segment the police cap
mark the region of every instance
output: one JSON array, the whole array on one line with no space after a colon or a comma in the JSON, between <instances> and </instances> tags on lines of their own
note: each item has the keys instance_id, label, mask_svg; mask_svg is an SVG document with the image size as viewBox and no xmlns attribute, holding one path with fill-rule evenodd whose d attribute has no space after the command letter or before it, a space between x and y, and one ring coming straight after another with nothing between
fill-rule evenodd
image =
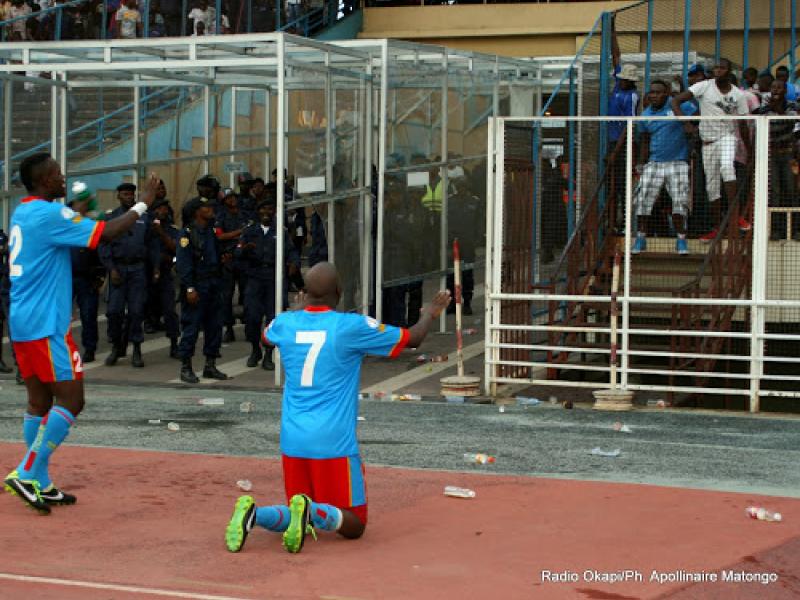
<instances>
[{"instance_id":1,"label":"police cap","mask_svg":"<svg viewBox=\"0 0 800 600\"><path fill-rule=\"evenodd\" d=\"M210 174L206 174L195 182L197 186L205 186L214 187L218 189L220 187L220 183L216 177Z\"/></svg>"},{"instance_id":2,"label":"police cap","mask_svg":"<svg viewBox=\"0 0 800 600\"><path fill-rule=\"evenodd\" d=\"M135 192L137 188L135 184L127 182L126 182L119 184L116 189L117 192L128 191L130 191Z\"/></svg>"},{"instance_id":3,"label":"police cap","mask_svg":"<svg viewBox=\"0 0 800 600\"><path fill-rule=\"evenodd\" d=\"M264 206L270 206L275 207L276 205L276 200L273 196L269 196L264 199L260 201L257 205L256 209L259 210Z\"/></svg>"}]
</instances>

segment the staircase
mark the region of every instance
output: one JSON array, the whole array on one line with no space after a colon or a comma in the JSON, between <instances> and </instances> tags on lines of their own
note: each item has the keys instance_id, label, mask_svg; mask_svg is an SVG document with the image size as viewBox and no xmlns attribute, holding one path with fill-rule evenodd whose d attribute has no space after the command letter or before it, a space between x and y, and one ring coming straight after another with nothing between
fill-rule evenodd
<instances>
[{"instance_id":1,"label":"staircase","mask_svg":"<svg viewBox=\"0 0 800 600\"><path fill-rule=\"evenodd\" d=\"M631 256L630 297L664 298L664 303L629 303L629 329L673 331L672 335L630 334L629 339L630 369L643 383L684 387L729 387L741 385L733 374L730 379L708 377L726 356L737 353L731 338L705 335L710 332L727 332L748 326L749 313L741 308L711 304L687 306L672 303L676 298L738 299L749 293L752 263L752 232L739 232L736 224L740 215L738 202L733 204L723 220L719 236L710 245L689 239L689 255L678 255L674 249L675 238L648 238L647 252ZM558 260L552 265L543 283L531 286L547 293L581 296L610 296L614 255L626 251L624 237L615 234L610 226L613 221L612 200L603 209L598 205L602 180ZM580 328L610 326L609 302L577 301L548 301L547 323L562 330L547 332L547 339L536 342L570 350L548 350L548 379L560 379L575 373L575 366L604 366L608 364L608 354L580 352L581 349L610 349L609 336L582 332ZM678 397L670 393L672 403L697 404L697 393ZM683 353L691 356L666 358L653 355L662 352ZM621 272L618 294L622 295L624 283ZM682 335L677 332L696 332L696 335ZM735 364L722 372L736 371ZM752 201L745 204L751 211Z\"/></svg>"}]
</instances>

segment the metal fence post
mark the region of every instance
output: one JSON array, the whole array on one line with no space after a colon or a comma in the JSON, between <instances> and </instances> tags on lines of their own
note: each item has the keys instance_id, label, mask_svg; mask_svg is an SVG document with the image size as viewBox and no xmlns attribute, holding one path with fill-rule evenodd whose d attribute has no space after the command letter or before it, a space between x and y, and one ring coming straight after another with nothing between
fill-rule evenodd
<instances>
[{"instance_id":1,"label":"metal fence post","mask_svg":"<svg viewBox=\"0 0 800 600\"><path fill-rule=\"evenodd\" d=\"M774 55L774 46L775 24L775 0L770 0L769 29L768 52L768 65L771 65L773 63Z\"/></svg>"},{"instance_id":2,"label":"metal fence post","mask_svg":"<svg viewBox=\"0 0 800 600\"><path fill-rule=\"evenodd\" d=\"M758 412L760 407L760 386L763 369L765 318L766 308L763 304L766 298L767 255L768 249L768 210L767 206L768 184L769 118L756 118L755 167L755 184L753 254L752 278L751 335L750 391L749 412Z\"/></svg>"},{"instance_id":3,"label":"metal fence post","mask_svg":"<svg viewBox=\"0 0 800 600\"><path fill-rule=\"evenodd\" d=\"M644 93L649 90L651 73L652 37L653 37L653 24L654 0L648 0L647 21L647 38L646 47L645 68L644 89Z\"/></svg>"},{"instance_id":4,"label":"metal fence post","mask_svg":"<svg viewBox=\"0 0 800 600\"><path fill-rule=\"evenodd\" d=\"M721 40L722 22L723 0L717 0L716 7L716 19L715 42L715 50L714 59L717 64L721 56Z\"/></svg>"},{"instance_id":5,"label":"metal fence post","mask_svg":"<svg viewBox=\"0 0 800 600\"><path fill-rule=\"evenodd\" d=\"M684 85L688 88L688 67L690 38L691 4L691 0L684 0L684 29L683 66L682 73L684 81Z\"/></svg>"},{"instance_id":6,"label":"metal fence post","mask_svg":"<svg viewBox=\"0 0 800 600\"><path fill-rule=\"evenodd\" d=\"M750 0L744 0L743 31L742 62L742 68L745 69L749 67L749 47L750 25Z\"/></svg>"},{"instance_id":7,"label":"metal fence post","mask_svg":"<svg viewBox=\"0 0 800 600\"><path fill-rule=\"evenodd\" d=\"M575 195L576 149L575 124L574 120L569 120L568 125L568 163L569 167L568 180L567 230L567 238L568 240L574 231L576 218ZM570 67L569 104L569 116L572 117L576 116L576 97L574 70Z\"/></svg>"},{"instance_id":8,"label":"metal fence post","mask_svg":"<svg viewBox=\"0 0 800 600\"><path fill-rule=\"evenodd\" d=\"M620 347L621 351L621 377L620 386L622 390L627 390L630 362L629 352L630 348L630 336L629 332L630 316L631 254L628 250L632 245L633 209L633 180L632 176L633 170L633 132L635 124L629 117L626 123L626 164L625 171L626 175L625 196L625 242L622 300L622 338Z\"/></svg>"}]
</instances>

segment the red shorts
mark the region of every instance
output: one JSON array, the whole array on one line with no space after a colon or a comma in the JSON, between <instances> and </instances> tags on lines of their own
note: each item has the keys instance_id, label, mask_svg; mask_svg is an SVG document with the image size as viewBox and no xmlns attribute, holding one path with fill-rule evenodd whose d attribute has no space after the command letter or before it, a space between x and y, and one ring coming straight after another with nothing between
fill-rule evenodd
<instances>
[{"instance_id":1,"label":"red shorts","mask_svg":"<svg viewBox=\"0 0 800 600\"><path fill-rule=\"evenodd\" d=\"M43 383L48 383L64 381L78 381L83 379L83 366L79 350L74 342L71 331L64 336L55 336L29 341L13 342L13 348L22 378L36 377Z\"/></svg>"},{"instance_id":2,"label":"red shorts","mask_svg":"<svg viewBox=\"0 0 800 600\"><path fill-rule=\"evenodd\" d=\"M367 522L367 503L364 465L358 456L321 459L300 458L283 455L282 460L285 488L287 500L299 493L308 495L314 502L330 504L338 508L350 511L357 516L365 526Z\"/></svg>"}]
</instances>

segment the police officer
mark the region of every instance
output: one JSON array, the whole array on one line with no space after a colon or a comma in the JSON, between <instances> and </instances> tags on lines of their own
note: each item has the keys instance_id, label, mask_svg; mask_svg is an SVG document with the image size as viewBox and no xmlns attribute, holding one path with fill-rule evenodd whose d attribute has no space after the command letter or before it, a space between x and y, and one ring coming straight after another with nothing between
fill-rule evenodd
<instances>
[{"instance_id":1,"label":"police officer","mask_svg":"<svg viewBox=\"0 0 800 600\"><path fill-rule=\"evenodd\" d=\"M153 218L152 228L158 250L158 261L153 264L152 275L151 294L148 303L156 306L158 314L163 314L165 332L170 341L170 358L179 358L178 351L178 340L179 334L178 319L175 307L175 286L173 272L173 267L176 250L181 234L179 230L174 226L170 215L171 211L169 201L164 197L157 197L151 207Z\"/></svg>"},{"instance_id":2,"label":"police officer","mask_svg":"<svg viewBox=\"0 0 800 600\"><path fill-rule=\"evenodd\" d=\"M252 195L252 188L256 181L254 177L249 172L239 173L238 179L239 187L238 201L240 212L249 220L256 220L256 201Z\"/></svg>"},{"instance_id":3,"label":"police officer","mask_svg":"<svg viewBox=\"0 0 800 600\"><path fill-rule=\"evenodd\" d=\"M247 361L247 367L255 367L262 358L260 343L261 330L265 317L268 324L275 316L275 296L277 248L276 209L274 198L270 197L259 204L258 209L259 222L248 226L243 232L237 250L237 255L242 259L248 280L245 292L245 334L252 347L252 352ZM290 239L289 232L284 232L284 256L287 261L286 273L290 276L299 271L300 264L298 255ZM270 352L263 354L262 367L267 370L275 369ZM284 278L284 295L288 297L287 279ZM285 298L284 304L288 303Z\"/></svg>"},{"instance_id":4,"label":"police officer","mask_svg":"<svg viewBox=\"0 0 800 600\"><path fill-rule=\"evenodd\" d=\"M176 268L180 284L182 334L179 345L179 355L182 361L180 379L187 383L198 383L198 379L193 370L191 362L199 332L202 327L204 338L203 354L207 357L202 377L223 380L229 378L217 369L216 360L219 356L222 334L221 301L222 288L220 275L223 259L213 226L215 207L212 200L201 197L197 203L191 224L184 228L178 245L176 257Z\"/></svg>"},{"instance_id":5,"label":"police officer","mask_svg":"<svg viewBox=\"0 0 800 600\"><path fill-rule=\"evenodd\" d=\"M146 297L146 261L150 260L155 264L158 250L152 235L149 215L144 214L137 221L134 227L112 241L100 245L99 250L100 259L109 274L110 285L107 314L112 345L111 351L105 362L106 366L113 366L124 352L123 343L126 333L133 346L131 365L136 368L144 367L141 351L141 344L143 340L143 328L144 308ZM132 183L122 183L117 188L117 196L121 206L110 213L109 220L128 212L134 203L136 186ZM125 323L125 310L127 306L127 323Z\"/></svg>"},{"instance_id":6,"label":"police officer","mask_svg":"<svg viewBox=\"0 0 800 600\"><path fill-rule=\"evenodd\" d=\"M147 263L147 279L148 283L147 292L148 301L145 307L144 332L148 334L156 333L160 329L165 329L161 322L163 316L160 302L149 300L158 298L158 285L153 276L158 263ZM159 180L153 205L147 210L152 222L156 219L154 206L166 200L168 209L165 219L159 219L162 224L167 222L174 223L174 214L168 203L166 187L163 180ZM158 240L158 236L154 230L154 237Z\"/></svg>"},{"instance_id":7,"label":"police officer","mask_svg":"<svg viewBox=\"0 0 800 600\"><path fill-rule=\"evenodd\" d=\"M199 204L202 199L217 201L221 186L217 178L210 174L207 174L196 181L198 196L189 200L183 205L181 213L182 215L182 226L187 227L193 225L193 217L195 209Z\"/></svg>"},{"instance_id":8,"label":"police officer","mask_svg":"<svg viewBox=\"0 0 800 600\"><path fill-rule=\"evenodd\" d=\"M224 205L218 216L216 224L216 232L222 253L233 254L243 229L247 226L249 220L240 209L236 193L232 189L228 188L223 191L223 201ZM233 299L236 286L238 281L240 297L243 293L243 280L241 276L241 266L240 261L232 260L224 263L222 272L223 286L223 323L225 327L223 342L228 343L235 341L235 335L233 329L234 322L233 307Z\"/></svg>"},{"instance_id":9,"label":"police officer","mask_svg":"<svg viewBox=\"0 0 800 600\"><path fill-rule=\"evenodd\" d=\"M96 249L82 248L71 248L73 295L78 306L81 323L81 341L83 348L82 359L84 363L90 363L94 361L98 340L98 323L99 291L103 286L106 272ZM93 197L91 193L86 197L74 198L68 205L82 217L86 217L89 208L89 204Z\"/></svg>"}]
</instances>

